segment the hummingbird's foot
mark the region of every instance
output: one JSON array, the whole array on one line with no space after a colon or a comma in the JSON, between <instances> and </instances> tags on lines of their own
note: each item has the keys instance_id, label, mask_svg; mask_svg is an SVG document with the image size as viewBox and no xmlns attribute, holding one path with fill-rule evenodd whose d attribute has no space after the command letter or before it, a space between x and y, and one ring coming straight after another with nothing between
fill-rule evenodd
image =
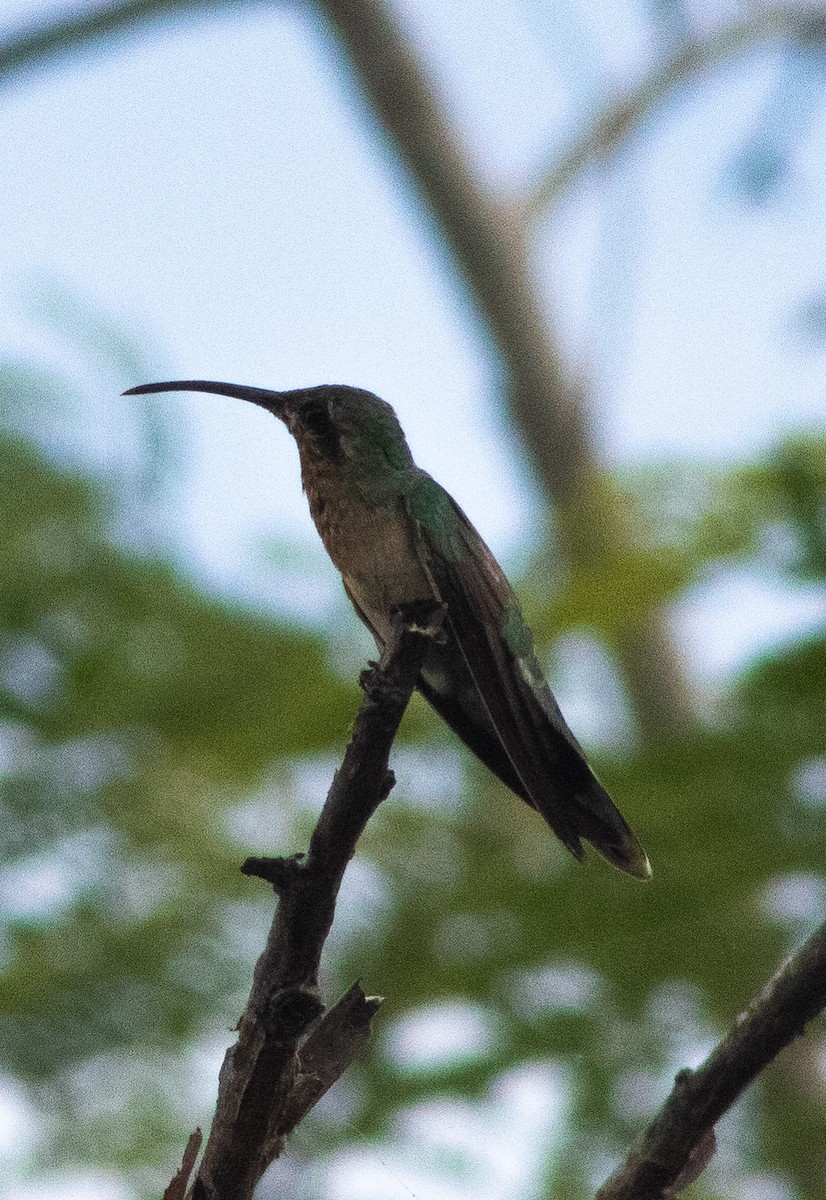
<instances>
[{"instance_id":1,"label":"hummingbird's foot","mask_svg":"<svg viewBox=\"0 0 826 1200\"><path fill-rule=\"evenodd\" d=\"M362 691L368 691L374 678L375 673L379 668L379 662L372 660L368 660L368 666L360 672L358 682Z\"/></svg>"},{"instance_id":2,"label":"hummingbird's foot","mask_svg":"<svg viewBox=\"0 0 826 1200\"><path fill-rule=\"evenodd\" d=\"M391 610L391 617L394 623L398 621L412 631L432 638L437 644L444 645L447 641L447 634L444 628L447 611L446 606L433 598L424 598L396 606Z\"/></svg>"}]
</instances>

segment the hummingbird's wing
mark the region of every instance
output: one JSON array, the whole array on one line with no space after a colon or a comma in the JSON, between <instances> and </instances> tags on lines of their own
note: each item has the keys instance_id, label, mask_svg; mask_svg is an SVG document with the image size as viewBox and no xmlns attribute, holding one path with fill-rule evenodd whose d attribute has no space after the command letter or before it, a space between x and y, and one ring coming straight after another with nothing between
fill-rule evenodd
<instances>
[{"instance_id":1,"label":"hummingbird's wing","mask_svg":"<svg viewBox=\"0 0 826 1200\"><path fill-rule=\"evenodd\" d=\"M407 496L408 510L415 523L419 557L437 596L447 607L449 625L488 718L480 722L478 706L461 704L458 712L454 692L447 705L439 687L421 689L434 705L467 744L507 782L507 771L498 770L491 759L506 757L521 786L514 789L534 806L576 858L584 857L580 838L586 838L612 863L628 873L646 879L651 871L645 852L588 765L582 749L562 716L537 660L532 639L513 589L487 546L457 504L444 489L423 472ZM491 731L502 748L490 752Z\"/></svg>"},{"instance_id":2,"label":"hummingbird's wing","mask_svg":"<svg viewBox=\"0 0 826 1200\"><path fill-rule=\"evenodd\" d=\"M511 789L530 805L534 807L504 749L455 637L445 643L434 646L428 655L417 685L419 691L445 722L481 761ZM358 617L372 634L381 653L384 647L384 639L358 601L344 578L344 589Z\"/></svg>"}]
</instances>

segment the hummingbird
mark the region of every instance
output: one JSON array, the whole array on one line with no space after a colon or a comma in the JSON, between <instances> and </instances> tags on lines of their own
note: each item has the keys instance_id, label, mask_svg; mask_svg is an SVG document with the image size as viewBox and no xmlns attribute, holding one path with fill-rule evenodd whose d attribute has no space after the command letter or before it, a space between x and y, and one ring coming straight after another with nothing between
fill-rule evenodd
<instances>
[{"instance_id":1,"label":"hummingbird","mask_svg":"<svg viewBox=\"0 0 826 1200\"><path fill-rule=\"evenodd\" d=\"M298 445L302 482L314 523L359 618L371 632L380 651L390 636L394 610L420 600L434 600L446 607L445 636L428 651L416 688L467 747L515 794L539 812L568 850L579 860L584 858L583 838L619 869L644 880L652 873L644 850L588 764L584 752L564 718L541 669L516 594L487 545L451 495L415 463L393 407L371 392L350 386L322 385L283 392L213 381L194 380L153 383L131 388L124 395L183 391L211 393L248 401L270 412L285 424Z\"/></svg>"}]
</instances>

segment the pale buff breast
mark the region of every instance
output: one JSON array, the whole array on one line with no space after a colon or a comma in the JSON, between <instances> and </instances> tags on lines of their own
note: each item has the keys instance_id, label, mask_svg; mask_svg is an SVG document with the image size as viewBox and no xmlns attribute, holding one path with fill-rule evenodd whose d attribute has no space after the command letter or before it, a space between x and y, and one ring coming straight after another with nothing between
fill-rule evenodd
<instances>
[{"instance_id":1,"label":"pale buff breast","mask_svg":"<svg viewBox=\"0 0 826 1200\"><path fill-rule=\"evenodd\" d=\"M358 498L342 496L340 491L336 496L317 494L310 499L311 512L328 554L341 573L349 591L376 631L384 638L389 634L390 612L397 605L432 596L432 589L416 553L410 519L400 506L366 507Z\"/></svg>"}]
</instances>

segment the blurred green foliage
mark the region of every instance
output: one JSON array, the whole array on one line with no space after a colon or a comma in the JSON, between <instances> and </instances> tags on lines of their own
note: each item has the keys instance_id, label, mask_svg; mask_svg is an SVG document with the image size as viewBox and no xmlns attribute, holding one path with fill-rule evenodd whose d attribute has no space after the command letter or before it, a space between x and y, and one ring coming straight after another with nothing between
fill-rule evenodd
<instances>
[{"instance_id":1,"label":"blurred green foliage","mask_svg":"<svg viewBox=\"0 0 826 1200\"><path fill-rule=\"evenodd\" d=\"M148 1195L170 1174L190 1126L210 1115L191 1049L228 1043L271 912L271 897L237 870L247 850L289 852L302 847L359 701L355 681L340 678L320 635L203 594L158 545L131 544L123 519L138 495L126 475L77 469L10 421L0 439L2 586L0 593L0 836L5 927L0 978L1 1063L45 1118L41 1162L112 1164ZM584 1198L662 1100L675 1069L697 1059L826 910L826 723L826 645L813 637L782 646L753 664L710 718L670 744L631 746L600 763L601 774L649 851L656 872L650 885L638 886L593 857L584 868L568 858L535 816L456 750L450 736L417 700L397 751L401 785L370 826L345 888L325 970L330 999L357 977L387 997L368 1056L295 1137L293 1151L315 1159L362 1140L393 1137L401 1114L431 1102L485 1101L513 1071L551 1063L565 1086L564 1118L541 1148L543 1179L524 1194ZM544 643L575 627L609 644L617 625L683 593L720 563L758 563L792 585L826 575L826 439L800 438L760 462L729 468L673 463L617 478L639 535L640 555L599 565L599 578L568 578L547 597L540 558L524 582L527 606ZM816 1028L772 1069L720 1138L739 1170L774 1172L803 1200L823 1195L824 1045ZM690 1192L696 1197L715 1195L714 1168ZM461 1154L443 1169L468 1176Z\"/></svg>"}]
</instances>

